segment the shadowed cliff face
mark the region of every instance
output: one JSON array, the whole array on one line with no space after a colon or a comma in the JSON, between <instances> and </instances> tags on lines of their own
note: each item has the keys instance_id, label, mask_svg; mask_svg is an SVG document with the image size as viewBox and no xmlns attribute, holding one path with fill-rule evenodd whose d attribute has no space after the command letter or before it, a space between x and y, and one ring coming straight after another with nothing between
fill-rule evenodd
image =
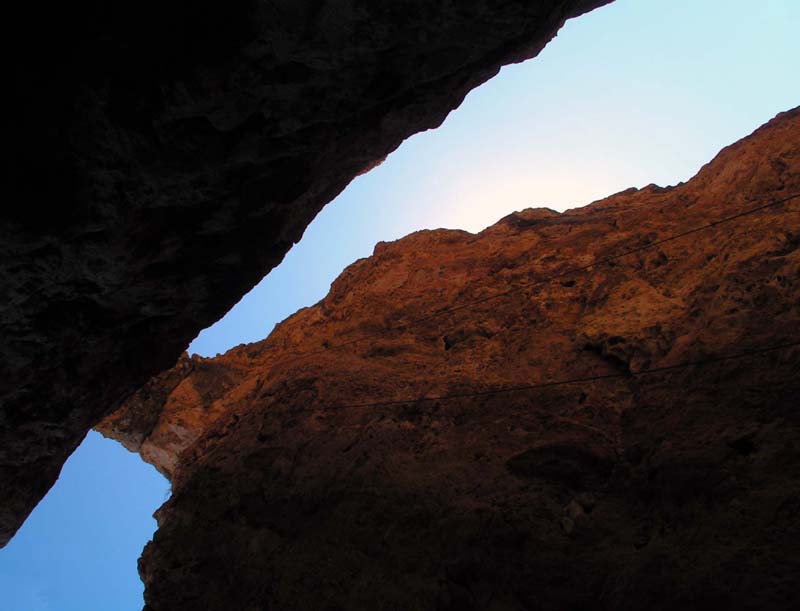
<instances>
[{"instance_id":1,"label":"shadowed cliff face","mask_svg":"<svg viewBox=\"0 0 800 611\"><path fill-rule=\"evenodd\" d=\"M628 190L564 215L541 209L512 214L476 236L462 231L424 231L376 247L373 257L355 262L335 281L327 298L285 320L267 339L212 359L182 357L176 368L155 379L97 428L135 450L172 479L173 496L157 513L159 528L140 561L148 611L203 609L713 609L791 609L800 606L800 520L800 350L797 346L742 356L752 349L800 341L800 200L787 201L652 247L648 245L800 192L800 109L793 109L726 149L685 185ZM578 378L584 381L514 392L493 390Z\"/></svg>"},{"instance_id":2,"label":"shadowed cliff face","mask_svg":"<svg viewBox=\"0 0 800 611\"><path fill-rule=\"evenodd\" d=\"M232 2L98 2L86 0L43 7L34 3L17 3L4 14L12 35L7 36L6 100L14 106L6 136L14 196L0 210L0 279L4 298L0 315L0 490L0 545L4 544L54 481L62 465L89 428L153 375L169 367L199 331L215 321L282 258L317 212L358 174L373 166L414 132L436 127L471 89L493 76L501 65L535 56L566 20L610 0L468 0L352 1L296 0Z\"/></svg>"}]
</instances>

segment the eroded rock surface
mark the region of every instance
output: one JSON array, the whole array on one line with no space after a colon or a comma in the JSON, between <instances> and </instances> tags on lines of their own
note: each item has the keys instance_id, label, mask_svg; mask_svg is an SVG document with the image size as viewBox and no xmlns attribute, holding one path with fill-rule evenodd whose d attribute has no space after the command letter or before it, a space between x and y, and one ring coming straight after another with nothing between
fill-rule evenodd
<instances>
[{"instance_id":1,"label":"eroded rock surface","mask_svg":"<svg viewBox=\"0 0 800 611\"><path fill-rule=\"evenodd\" d=\"M0 309L0 545L4 544L55 480L65 459L94 424L155 374L170 367L200 329L214 322L281 259L317 212L355 176L383 158L411 134L437 126L471 89L493 76L501 65L535 56L567 19L611 0L403 0L301 0L82 2L15 3L6 10L4 101L11 104L4 133L12 180L0 213Z\"/></svg>"},{"instance_id":2,"label":"eroded rock surface","mask_svg":"<svg viewBox=\"0 0 800 611\"><path fill-rule=\"evenodd\" d=\"M148 611L211 609L663 610L672 609L797 609L800 605L800 347L751 352L800 340L800 202L796 199L650 247L655 242L800 193L800 109L793 109L725 150L685 185L628 190L564 215L541 209L512 214L476 236L462 231L424 231L376 247L373 257L355 262L335 281L327 298L287 319L265 340L212 359L181 360L176 375L167 372L100 427L103 432L150 450L142 455L172 477L173 496L157 513L159 528L140 561ZM510 392L496 390L578 378L585 381ZM155 433L142 435L136 423L145 421Z\"/></svg>"}]
</instances>

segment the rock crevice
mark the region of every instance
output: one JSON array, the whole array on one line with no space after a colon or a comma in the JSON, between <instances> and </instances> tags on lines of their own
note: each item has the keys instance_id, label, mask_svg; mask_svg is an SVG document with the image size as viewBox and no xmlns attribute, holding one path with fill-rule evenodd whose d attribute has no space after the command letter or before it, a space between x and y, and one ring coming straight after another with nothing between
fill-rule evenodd
<instances>
[{"instance_id":1,"label":"rock crevice","mask_svg":"<svg viewBox=\"0 0 800 611\"><path fill-rule=\"evenodd\" d=\"M216 321L269 271L301 237L311 219L357 175L383 159L411 134L438 126L469 91L493 76L502 65L536 56L566 20L611 0L462 0L455 2L439 0L320 2L316 0L246 1L98 2L89 0L46 6L18 2L4 15L15 34L4 39L11 64L6 81L11 120L6 133L14 198L0 209L0 284L4 298L0 310L0 546L6 542L57 478L60 468L88 430L154 375L169 368L199 331Z\"/></svg>"}]
</instances>

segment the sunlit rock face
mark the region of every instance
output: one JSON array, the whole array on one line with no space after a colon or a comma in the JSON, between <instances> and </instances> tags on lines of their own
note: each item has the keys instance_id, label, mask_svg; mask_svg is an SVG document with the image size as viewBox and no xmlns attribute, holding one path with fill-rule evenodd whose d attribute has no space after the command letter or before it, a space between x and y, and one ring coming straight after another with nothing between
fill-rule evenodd
<instances>
[{"instance_id":1,"label":"sunlit rock face","mask_svg":"<svg viewBox=\"0 0 800 611\"><path fill-rule=\"evenodd\" d=\"M237 389L250 373L249 362L238 363L234 358L211 359L183 354L174 367L153 378L125 402L121 408L106 418L95 428L105 435L121 442L130 451L137 452L167 478L172 478L179 454L194 442L209 423L228 412L238 395Z\"/></svg>"},{"instance_id":2,"label":"sunlit rock face","mask_svg":"<svg viewBox=\"0 0 800 611\"><path fill-rule=\"evenodd\" d=\"M62 465L90 427L155 374L171 366L198 331L213 323L282 258L317 212L353 178L393 151L410 134L437 126L471 89L494 75L501 65L535 56L567 19L611 0L417 0L345 1L303 0L84 2L16 3L5 11L8 70L4 72L4 101L12 106L4 133L12 181L0 213L0 279L3 298L0 315L0 545L4 544L54 481Z\"/></svg>"},{"instance_id":3,"label":"sunlit rock face","mask_svg":"<svg viewBox=\"0 0 800 611\"><path fill-rule=\"evenodd\" d=\"M512 214L479 234L445 230L423 231L376 247L374 255L346 268L325 299L287 319L265 340L212 359L182 358L175 370L156 378L99 429L123 441L172 478L173 496L157 513L159 528L140 561L148 611L211 609L379 609L494 610L553 609L795 609L800 607L800 520L800 348L783 348L726 360L708 360L800 340L800 200L789 201L649 248L645 246L800 192L800 109L793 109L726 149L685 185L628 190L564 215L541 209ZM495 389L593 377L602 379L495 394ZM702 364L635 375L690 362Z\"/></svg>"}]
</instances>

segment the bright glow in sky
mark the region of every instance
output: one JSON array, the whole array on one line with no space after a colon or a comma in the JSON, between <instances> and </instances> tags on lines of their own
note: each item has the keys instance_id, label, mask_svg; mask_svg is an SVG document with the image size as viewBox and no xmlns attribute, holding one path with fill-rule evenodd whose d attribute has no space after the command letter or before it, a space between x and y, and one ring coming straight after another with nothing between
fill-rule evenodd
<instances>
[{"instance_id":1,"label":"bright glow in sky","mask_svg":"<svg viewBox=\"0 0 800 611\"><path fill-rule=\"evenodd\" d=\"M342 195L324 209L283 262L216 325L200 334L190 350L210 356L241 343L263 339L277 322L324 297L333 279L353 260L370 255L376 241L397 239L417 229L447 227L477 231L515 210L542 205L560 210L585 204L632 186L667 185L688 179L723 147L746 135L778 113L799 104L800 4L797 0L620 0L569 23L535 60L504 68L499 76L470 94L440 129L412 137L375 170L355 180ZM156 526L150 515L164 500L168 489L163 477L118 445L91 433L63 470L61 478L6 549L0 550L0 588L7 611L135 611L142 607L141 589L135 561Z\"/></svg>"},{"instance_id":2,"label":"bright glow in sky","mask_svg":"<svg viewBox=\"0 0 800 611\"><path fill-rule=\"evenodd\" d=\"M320 213L288 257L221 320L194 340L189 351L211 357L236 345L263 339L277 322L322 298L343 268L359 258L369 256L376 242L397 239L417 229L445 227L479 231L511 212L530 207L548 207L558 210L584 205L632 186L668 185L687 180L723 147L745 136L779 112L800 104L800 80L796 75L800 53L800 3L795 0L620 0L569 22L536 59L504 68L498 76L470 94L439 129L412 136L378 168L360 177Z\"/></svg>"}]
</instances>

